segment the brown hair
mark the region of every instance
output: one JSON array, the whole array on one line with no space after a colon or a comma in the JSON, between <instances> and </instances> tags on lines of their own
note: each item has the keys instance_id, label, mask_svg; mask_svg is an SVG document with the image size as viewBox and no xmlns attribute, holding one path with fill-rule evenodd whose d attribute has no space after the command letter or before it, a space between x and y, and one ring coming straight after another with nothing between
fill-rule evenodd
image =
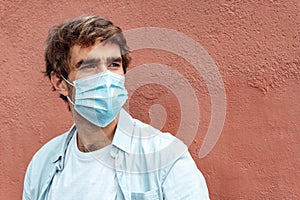
<instances>
[{"instance_id":1,"label":"brown hair","mask_svg":"<svg viewBox=\"0 0 300 200\"><path fill-rule=\"evenodd\" d=\"M93 45L98 40L101 42L105 42L108 40L113 43L119 45L122 57L122 62L124 73L126 73L126 69L129 64L131 59L129 55L129 49L127 45L126 40L120 28L116 26L110 21L104 18L97 16L80 16L68 22L66 22L58 26L53 26L49 31L48 37L46 43L45 56L46 68L45 75L51 78L51 72L53 71L60 76L64 76L67 80L70 69L69 63L70 59L70 50L72 46L77 45L87 47ZM67 101L66 97L60 94L60 97ZM55 90L54 86L52 90Z\"/></svg>"}]
</instances>

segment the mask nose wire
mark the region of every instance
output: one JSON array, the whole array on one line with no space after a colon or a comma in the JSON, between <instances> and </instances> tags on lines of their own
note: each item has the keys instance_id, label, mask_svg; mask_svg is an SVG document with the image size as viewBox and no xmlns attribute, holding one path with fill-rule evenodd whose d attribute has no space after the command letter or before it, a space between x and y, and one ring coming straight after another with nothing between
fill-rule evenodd
<instances>
[{"instance_id":1,"label":"mask nose wire","mask_svg":"<svg viewBox=\"0 0 300 200\"><path fill-rule=\"evenodd\" d=\"M62 74L61 76L62 78L65 82L74 87L74 84L69 81L66 79L65 78ZM71 100L69 96L67 96L67 98L72 105L74 106L75 105L73 101Z\"/></svg>"}]
</instances>

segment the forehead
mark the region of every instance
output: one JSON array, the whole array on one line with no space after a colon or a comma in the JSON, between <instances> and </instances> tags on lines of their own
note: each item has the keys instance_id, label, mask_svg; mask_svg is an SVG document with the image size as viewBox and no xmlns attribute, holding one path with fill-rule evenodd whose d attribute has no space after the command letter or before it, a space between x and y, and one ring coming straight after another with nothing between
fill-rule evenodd
<instances>
[{"instance_id":1,"label":"forehead","mask_svg":"<svg viewBox=\"0 0 300 200\"><path fill-rule=\"evenodd\" d=\"M79 45L74 45L70 50L70 61L71 67L74 67L79 62L88 58L93 58L100 59L104 61L108 58L114 57L113 58L121 57L120 47L116 44L111 42L105 43L96 42L93 46L85 47L83 47Z\"/></svg>"}]
</instances>

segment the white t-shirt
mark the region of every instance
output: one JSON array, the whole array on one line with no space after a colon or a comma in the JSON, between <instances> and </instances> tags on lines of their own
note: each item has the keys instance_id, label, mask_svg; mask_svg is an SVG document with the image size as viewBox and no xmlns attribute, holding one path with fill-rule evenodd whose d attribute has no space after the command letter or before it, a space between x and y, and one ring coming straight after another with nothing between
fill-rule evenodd
<instances>
[{"instance_id":1,"label":"white t-shirt","mask_svg":"<svg viewBox=\"0 0 300 200\"><path fill-rule=\"evenodd\" d=\"M70 142L69 147L67 150L65 159L65 168L61 171L54 177L52 185L49 193L48 200L61 200L59 199L68 200L102 200L115 200L117 192L117 186L116 173L114 169L110 168L101 161L106 156L111 156L110 154L111 144L105 147L96 151L85 153L80 151L77 146L77 134L74 134Z\"/></svg>"}]
</instances>

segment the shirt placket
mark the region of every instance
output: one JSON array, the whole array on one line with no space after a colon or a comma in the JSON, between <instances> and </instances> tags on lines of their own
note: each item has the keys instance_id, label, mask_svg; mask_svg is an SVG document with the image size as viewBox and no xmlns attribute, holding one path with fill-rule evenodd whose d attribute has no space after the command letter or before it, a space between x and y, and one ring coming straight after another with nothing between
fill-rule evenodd
<instances>
[{"instance_id":1,"label":"shirt placket","mask_svg":"<svg viewBox=\"0 0 300 200\"><path fill-rule=\"evenodd\" d=\"M123 199L127 200L131 200L131 191L130 187L131 183L130 182L131 180L129 175L126 171L126 154L124 151L120 150L118 150L115 157L115 166L116 174L120 191L122 194L123 195L118 195L117 200L123 200Z\"/></svg>"},{"instance_id":2,"label":"shirt placket","mask_svg":"<svg viewBox=\"0 0 300 200\"><path fill-rule=\"evenodd\" d=\"M60 166L61 160L57 161L59 162L54 163L54 167L52 169L49 173L47 180L44 185L42 189L39 197L38 200L47 200L49 194L49 190L54 177L60 168L61 164Z\"/></svg>"}]
</instances>

